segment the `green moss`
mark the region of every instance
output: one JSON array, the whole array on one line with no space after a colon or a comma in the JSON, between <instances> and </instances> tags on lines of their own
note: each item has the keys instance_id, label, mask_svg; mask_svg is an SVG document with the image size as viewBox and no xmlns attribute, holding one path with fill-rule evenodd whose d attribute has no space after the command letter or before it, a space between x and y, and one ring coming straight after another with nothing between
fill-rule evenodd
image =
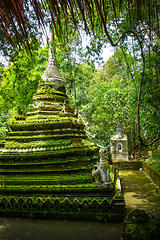
<instances>
[{"instance_id":1,"label":"green moss","mask_svg":"<svg viewBox=\"0 0 160 240\"><path fill-rule=\"evenodd\" d=\"M39 100L49 100L51 101L52 99L52 102L59 102L63 103L64 101L65 100L69 98L65 95L64 96L62 95L63 96L54 94L47 93L49 94L45 93L36 93L34 96L34 101Z\"/></svg>"},{"instance_id":2,"label":"green moss","mask_svg":"<svg viewBox=\"0 0 160 240\"><path fill-rule=\"evenodd\" d=\"M42 159L44 160L50 158L54 159L61 158L65 158L73 156L75 157L84 156L93 156L97 151L97 147L94 146L89 148L87 147L75 147L63 150L64 149L58 150L47 150L43 151L19 152L0 152L0 160L5 161L30 161L34 159L38 160Z\"/></svg>"},{"instance_id":3,"label":"green moss","mask_svg":"<svg viewBox=\"0 0 160 240\"><path fill-rule=\"evenodd\" d=\"M25 117L23 115L19 115L14 118L17 120L25 120Z\"/></svg>"},{"instance_id":4,"label":"green moss","mask_svg":"<svg viewBox=\"0 0 160 240\"><path fill-rule=\"evenodd\" d=\"M43 136L36 136L38 137L33 139L38 141L33 141L31 137L29 137L30 142L26 142L22 143L13 141L10 141L6 142L5 147L5 149L25 149L42 148L49 148L62 147L62 146L66 147L70 146L71 142L71 140L70 139L66 140L60 139L55 141L55 140L52 139L54 138L51 134L51 139L53 140L48 140L48 134L47 137L45 136L46 139L47 140L43 141L39 139L44 139ZM16 139L18 140L17 136Z\"/></svg>"},{"instance_id":5,"label":"green moss","mask_svg":"<svg viewBox=\"0 0 160 240\"><path fill-rule=\"evenodd\" d=\"M53 134L56 135L64 133L64 134L69 133L74 133L85 134L85 131L80 129L62 128L64 129L58 129L48 130L50 129L45 130L29 131L13 131L9 132L9 134L7 135L12 136L26 136L41 135L49 135Z\"/></svg>"},{"instance_id":6,"label":"green moss","mask_svg":"<svg viewBox=\"0 0 160 240\"><path fill-rule=\"evenodd\" d=\"M37 115L27 117L26 120L32 120L36 119L34 120L45 119L46 120L48 118L52 118L52 119L56 117L51 116L53 117L42 115L37 114Z\"/></svg>"},{"instance_id":7,"label":"green moss","mask_svg":"<svg viewBox=\"0 0 160 240\"><path fill-rule=\"evenodd\" d=\"M49 86L43 85L45 83L40 83L40 84L37 91L34 95L34 96L38 95L45 94L45 93L51 95L56 95L66 97L68 100L68 96L65 94L65 92L63 88L62 91L60 91L56 90Z\"/></svg>"},{"instance_id":8,"label":"green moss","mask_svg":"<svg viewBox=\"0 0 160 240\"><path fill-rule=\"evenodd\" d=\"M4 148L5 146L6 141L0 141L0 148Z\"/></svg>"},{"instance_id":9,"label":"green moss","mask_svg":"<svg viewBox=\"0 0 160 240\"><path fill-rule=\"evenodd\" d=\"M43 135L27 136L10 136L6 137L7 142L8 141L23 142L25 143L26 142L38 141L55 140L59 140L63 139L65 145L65 140L70 139L85 139L86 137L86 135L84 134L75 133L71 134L67 134L63 133L65 134L53 135Z\"/></svg>"},{"instance_id":10,"label":"green moss","mask_svg":"<svg viewBox=\"0 0 160 240\"><path fill-rule=\"evenodd\" d=\"M73 118L61 117L62 118L54 117L52 115L51 119L48 115L47 118L48 119L36 119L35 115L33 119L32 118L32 117L26 119L26 121L16 121L10 126L13 132L14 131L22 131L31 130L29 131L41 130L50 129L48 130L57 129L67 128L78 129L84 129L84 125L75 118L71 119Z\"/></svg>"}]
</instances>

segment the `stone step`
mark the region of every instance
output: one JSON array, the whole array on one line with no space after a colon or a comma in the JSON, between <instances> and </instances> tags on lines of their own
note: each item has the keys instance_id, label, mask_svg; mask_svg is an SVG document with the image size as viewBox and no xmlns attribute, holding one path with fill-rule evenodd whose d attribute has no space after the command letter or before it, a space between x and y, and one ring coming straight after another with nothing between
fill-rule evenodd
<instances>
[{"instance_id":1,"label":"stone step","mask_svg":"<svg viewBox=\"0 0 160 240\"><path fill-rule=\"evenodd\" d=\"M8 150L4 149L4 150L0 152L0 161L6 161L4 162L11 161L20 161L23 159L24 163L26 161L38 160L39 162L39 159L53 159L62 158L66 159L67 157L71 158L72 155L74 157L89 156L87 157L92 156L98 152L98 147L93 146L89 147L78 147L74 146L76 147L66 149L48 150L44 149L40 149L37 151L33 151L33 149L28 149L28 151L26 152L22 152L17 149L17 152L8 152Z\"/></svg>"},{"instance_id":2,"label":"stone step","mask_svg":"<svg viewBox=\"0 0 160 240\"><path fill-rule=\"evenodd\" d=\"M9 185L4 185L6 186L0 188L0 195L4 193L5 193L5 195L9 194L10 196L13 194L22 194L23 192L23 196L30 194L34 194L36 195L37 193L42 194L47 192L49 194L54 194L52 195L57 197L60 196L66 197L64 196L77 197L84 196L85 194L85 197L90 196L93 200L93 196L99 196L103 197L112 195L114 190L114 185L112 184L105 186L99 185L92 183L89 184L87 183L84 184L78 184L58 185L38 185L34 184L29 186L27 185L21 185L17 186Z\"/></svg>"},{"instance_id":3,"label":"stone step","mask_svg":"<svg viewBox=\"0 0 160 240\"><path fill-rule=\"evenodd\" d=\"M48 162L48 161L41 162L43 161L37 162L31 162L25 163L27 162L15 163L10 163L4 164L2 161L0 164L0 169L22 169L39 168L43 169L43 168L47 169L54 168L61 168L63 169L64 167L68 169L71 168L77 167L81 167L92 168L92 167L96 162L96 160L95 159L85 160L78 160L80 159L74 160L70 160L66 159L68 160L63 161L65 160L52 161Z\"/></svg>"},{"instance_id":4,"label":"stone step","mask_svg":"<svg viewBox=\"0 0 160 240\"><path fill-rule=\"evenodd\" d=\"M84 130L70 129L55 129L51 130L43 130L39 131L41 130L33 131L20 131L22 132L14 131L16 132L12 131L7 134L9 135L7 136L26 136L41 135L49 135L53 134L51 135L67 134L70 133L68 134L74 133L85 134L85 131Z\"/></svg>"},{"instance_id":5,"label":"stone step","mask_svg":"<svg viewBox=\"0 0 160 240\"><path fill-rule=\"evenodd\" d=\"M17 122L19 121L15 122L17 123L11 124L11 127L12 131L26 131L45 130L50 130L66 128L76 129L80 129L83 130L84 128L84 126L80 124L76 123L72 123L74 122L67 120L69 121L61 121L63 122L57 121L53 121L51 120L46 122L45 120L40 120L38 121L30 121L23 122L25 121Z\"/></svg>"},{"instance_id":6,"label":"stone step","mask_svg":"<svg viewBox=\"0 0 160 240\"><path fill-rule=\"evenodd\" d=\"M27 179L21 179L21 180L17 178L18 179L12 179L12 178L9 180L6 179L0 180L0 185L2 185L2 187L6 185L7 186L30 186L37 185L35 186L46 185L65 185L82 184L86 184L86 183L90 184L94 181L93 180L90 176L90 178L82 179L83 178L75 179L71 179L65 178L67 179L61 179L57 181L57 177L56 179L55 177L51 179L51 178L47 180L47 179L45 180L38 177L35 179L30 178L29 180Z\"/></svg>"},{"instance_id":7,"label":"stone step","mask_svg":"<svg viewBox=\"0 0 160 240\"><path fill-rule=\"evenodd\" d=\"M64 139L62 140L73 139L71 138L76 139L74 138L80 139L78 138L82 139L86 139L88 137L84 134L79 134L75 133L77 134L71 134L55 135L46 135L40 136L42 135L28 136L9 136L4 139L7 141L8 141L24 142L24 143L26 142L37 141L54 140L59 140Z\"/></svg>"},{"instance_id":8,"label":"stone step","mask_svg":"<svg viewBox=\"0 0 160 240\"><path fill-rule=\"evenodd\" d=\"M88 183L90 184L94 182L94 177L93 179L91 171L85 172L87 171L85 171L77 173L78 172L62 172L64 173L59 172L59 174L49 174L44 172L38 173L32 172L27 174L23 174L19 172L18 172L15 174L6 174L0 175L0 185L32 185L36 184L41 185L49 185L53 184L57 185L66 184L83 184ZM112 179L114 180L114 176L115 175L111 174Z\"/></svg>"},{"instance_id":9,"label":"stone step","mask_svg":"<svg viewBox=\"0 0 160 240\"><path fill-rule=\"evenodd\" d=\"M0 184L6 185L31 185L36 184L40 185L53 184L58 184L58 185L62 184L66 184L87 183L91 183L94 181L92 177L91 172L84 172L79 174L71 173L67 173L52 175L54 174L50 175L41 172L40 174L35 173L27 174L25 175L20 173L9 175L1 175L0 178Z\"/></svg>"},{"instance_id":10,"label":"stone step","mask_svg":"<svg viewBox=\"0 0 160 240\"><path fill-rule=\"evenodd\" d=\"M41 168L24 169L2 169L1 167L0 172L0 174L4 175L9 174L19 174L17 173L24 174L28 174L35 173L39 174L40 173L57 174L72 173L76 172L78 174L80 172L86 171L85 172L91 171L91 168L81 167L77 167L73 168L69 167L68 168L67 170L65 166L62 168L49 168L45 169Z\"/></svg>"},{"instance_id":11,"label":"stone step","mask_svg":"<svg viewBox=\"0 0 160 240\"><path fill-rule=\"evenodd\" d=\"M72 164L76 164L80 163L85 164L83 163L88 163L88 164L93 162L94 163L98 161L99 157L100 156L94 156L92 157L75 157L69 158L69 157L65 159L65 158L49 159L45 160L46 159L42 159L33 161L18 161L14 162L10 161L8 162L0 161L0 168L4 166L8 167L13 166L25 166L32 165L36 164L37 166L45 164L68 164L66 163Z\"/></svg>"}]
</instances>

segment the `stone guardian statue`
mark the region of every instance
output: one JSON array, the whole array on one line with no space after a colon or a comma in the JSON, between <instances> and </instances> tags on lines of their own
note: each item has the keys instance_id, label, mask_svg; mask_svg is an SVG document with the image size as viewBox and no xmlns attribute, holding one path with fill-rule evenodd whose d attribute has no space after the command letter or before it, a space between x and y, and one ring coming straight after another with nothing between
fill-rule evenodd
<instances>
[{"instance_id":1,"label":"stone guardian statue","mask_svg":"<svg viewBox=\"0 0 160 240\"><path fill-rule=\"evenodd\" d=\"M104 184L109 184L111 182L110 173L110 167L109 163L108 159L109 161L109 156L108 149L105 147L101 147L99 151L100 155L100 161L96 164L98 165L94 165L92 171L92 175L95 179L95 182L98 183L102 182Z\"/></svg>"}]
</instances>

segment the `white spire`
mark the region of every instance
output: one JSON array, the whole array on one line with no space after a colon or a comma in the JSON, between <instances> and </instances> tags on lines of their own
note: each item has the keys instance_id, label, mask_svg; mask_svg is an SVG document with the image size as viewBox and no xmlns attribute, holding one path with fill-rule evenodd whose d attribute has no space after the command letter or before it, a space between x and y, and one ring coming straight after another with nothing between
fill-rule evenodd
<instances>
[{"instance_id":1,"label":"white spire","mask_svg":"<svg viewBox=\"0 0 160 240\"><path fill-rule=\"evenodd\" d=\"M119 118L117 122L117 127L116 131L117 135L121 136L122 135L121 130L121 126L119 120Z\"/></svg>"},{"instance_id":2,"label":"white spire","mask_svg":"<svg viewBox=\"0 0 160 240\"><path fill-rule=\"evenodd\" d=\"M49 48L49 56L48 65L55 66L56 65L56 61L53 47L52 47L50 43Z\"/></svg>"},{"instance_id":3,"label":"white spire","mask_svg":"<svg viewBox=\"0 0 160 240\"><path fill-rule=\"evenodd\" d=\"M55 66L56 66L56 65L55 50L53 46L52 45L54 42L54 38L53 31L51 31L51 37L49 47L49 56L48 65Z\"/></svg>"},{"instance_id":4,"label":"white spire","mask_svg":"<svg viewBox=\"0 0 160 240\"><path fill-rule=\"evenodd\" d=\"M49 50L49 56L48 65L44 73L41 78L45 81L44 84L47 84L52 85L53 88L58 89L60 87L65 86L65 84L56 66L55 53L53 46L50 43ZM51 33L51 42L53 42L53 33Z\"/></svg>"}]
</instances>

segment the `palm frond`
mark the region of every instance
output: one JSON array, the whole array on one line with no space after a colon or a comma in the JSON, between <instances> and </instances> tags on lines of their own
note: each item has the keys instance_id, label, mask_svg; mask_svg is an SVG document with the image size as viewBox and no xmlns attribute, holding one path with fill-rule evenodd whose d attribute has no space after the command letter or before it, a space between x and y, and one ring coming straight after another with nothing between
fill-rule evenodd
<instances>
[{"instance_id":1,"label":"palm frond","mask_svg":"<svg viewBox=\"0 0 160 240\"><path fill-rule=\"evenodd\" d=\"M124 3L126 8L130 15L131 11L130 6L133 5L136 7L138 19L141 19L141 12L142 8L146 5L148 6L148 11L147 15L149 27L152 25L151 18L151 1L153 5L153 2L157 0L146 0L148 1L140 0L114 0L110 1L106 0L28 0L1 0L0 9L0 34L4 36L8 41L14 45L18 45L25 44L29 47L29 36L32 32L30 24L30 20L27 14L27 5L30 5L33 9L37 20L37 24L45 29L45 18L49 13L51 18L52 23L50 24L54 27L56 34L63 36L67 34L64 31L67 31L68 28L67 15L70 14L72 18L73 24L78 29L77 16L83 21L84 27L87 32L90 28L94 33L95 21L95 16L98 17L99 24L104 30L108 38L107 21L107 12L109 2L112 2L112 11L116 19L119 12ZM65 29L64 26L64 21L62 21L62 15L65 20Z\"/></svg>"}]
</instances>

